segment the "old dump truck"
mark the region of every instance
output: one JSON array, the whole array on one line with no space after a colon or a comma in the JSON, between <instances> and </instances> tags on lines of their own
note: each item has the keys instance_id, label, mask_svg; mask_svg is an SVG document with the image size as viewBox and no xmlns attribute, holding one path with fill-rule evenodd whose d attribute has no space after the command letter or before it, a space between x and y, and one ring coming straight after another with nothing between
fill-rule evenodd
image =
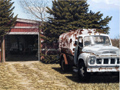
<instances>
[{"instance_id":1,"label":"old dump truck","mask_svg":"<svg viewBox=\"0 0 120 90\"><path fill-rule=\"evenodd\" d=\"M61 68L63 71L67 71L70 66L75 66L77 68L78 76L81 81L85 81L89 80L91 73L102 72L109 72L118 73L120 70L119 65L120 67L120 60L119 58L120 54L120 50L116 47L112 46L111 40L110 39L108 35L100 33L97 32L96 29L78 29L65 33L61 34L59 38L59 42L60 58L60 62Z\"/></svg>"}]
</instances>

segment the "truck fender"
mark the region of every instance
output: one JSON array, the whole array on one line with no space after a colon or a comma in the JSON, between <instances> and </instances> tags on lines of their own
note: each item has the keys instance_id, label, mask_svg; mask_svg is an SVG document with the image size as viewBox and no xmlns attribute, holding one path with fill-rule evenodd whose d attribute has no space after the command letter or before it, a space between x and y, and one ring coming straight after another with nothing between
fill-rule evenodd
<instances>
[{"instance_id":1,"label":"truck fender","mask_svg":"<svg viewBox=\"0 0 120 90\"><path fill-rule=\"evenodd\" d=\"M88 56L91 54L85 53L81 53L78 58L78 60L82 60L84 61L85 66L87 66L87 62ZM81 61L79 61L79 62L80 62Z\"/></svg>"}]
</instances>

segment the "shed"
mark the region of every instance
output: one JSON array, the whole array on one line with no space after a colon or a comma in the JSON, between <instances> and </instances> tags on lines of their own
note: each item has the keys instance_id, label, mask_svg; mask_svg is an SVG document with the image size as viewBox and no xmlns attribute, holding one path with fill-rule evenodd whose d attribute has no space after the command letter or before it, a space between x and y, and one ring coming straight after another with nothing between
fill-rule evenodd
<instances>
[{"instance_id":1,"label":"shed","mask_svg":"<svg viewBox=\"0 0 120 90\"><path fill-rule=\"evenodd\" d=\"M26 53L31 51L36 52L38 52L39 40L39 27L41 24L41 22L40 21L25 19L17 18L17 20L14 27L11 27L10 32L7 33L7 35L5 35L5 40L3 41L5 41L4 45L5 43L4 47L5 45L3 56L4 54L4 59L5 61L5 57L9 55L7 54L14 54L18 53L21 54ZM45 40L41 39L41 43L42 42ZM1 55L0 57L0 62L1 60ZM0 52L1 54L1 50L0 48ZM43 33L42 30L41 33Z\"/></svg>"}]
</instances>

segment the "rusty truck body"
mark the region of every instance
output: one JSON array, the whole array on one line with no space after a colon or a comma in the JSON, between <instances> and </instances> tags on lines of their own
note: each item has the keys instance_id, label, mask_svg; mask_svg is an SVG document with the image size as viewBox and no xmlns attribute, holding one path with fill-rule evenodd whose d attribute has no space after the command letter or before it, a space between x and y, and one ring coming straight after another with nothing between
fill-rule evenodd
<instances>
[{"instance_id":1,"label":"rusty truck body","mask_svg":"<svg viewBox=\"0 0 120 90\"><path fill-rule=\"evenodd\" d=\"M67 71L69 66L73 66L77 67L78 75L80 80L83 81L88 80L86 79L90 78L90 73L95 72L119 72L120 70L119 65L120 67L120 62L119 55L120 57L120 52L119 48L112 46L111 40L110 39L108 35L100 33L97 32L96 29L78 29L65 33L61 34L59 38L59 42L60 58L60 62L61 68L63 71Z\"/></svg>"}]
</instances>

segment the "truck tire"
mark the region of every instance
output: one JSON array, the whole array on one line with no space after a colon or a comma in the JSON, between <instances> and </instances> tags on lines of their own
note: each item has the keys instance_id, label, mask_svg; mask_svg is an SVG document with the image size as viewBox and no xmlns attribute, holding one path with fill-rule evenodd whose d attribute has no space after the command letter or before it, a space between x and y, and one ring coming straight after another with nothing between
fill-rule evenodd
<instances>
[{"instance_id":1,"label":"truck tire","mask_svg":"<svg viewBox=\"0 0 120 90\"><path fill-rule=\"evenodd\" d=\"M81 82L89 82L90 78L90 74L88 73L84 63L83 61L79 63L78 66L78 77Z\"/></svg>"},{"instance_id":2,"label":"truck tire","mask_svg":"<svg viewBox=\"0 0 120 90\"><path fill-rule=\"evenodd\" d=\"M64 59L62 57L61 64L61 68L63 72L66 72L67 70L67 65L65 63Z\"/></svg>"}]
</instances>

